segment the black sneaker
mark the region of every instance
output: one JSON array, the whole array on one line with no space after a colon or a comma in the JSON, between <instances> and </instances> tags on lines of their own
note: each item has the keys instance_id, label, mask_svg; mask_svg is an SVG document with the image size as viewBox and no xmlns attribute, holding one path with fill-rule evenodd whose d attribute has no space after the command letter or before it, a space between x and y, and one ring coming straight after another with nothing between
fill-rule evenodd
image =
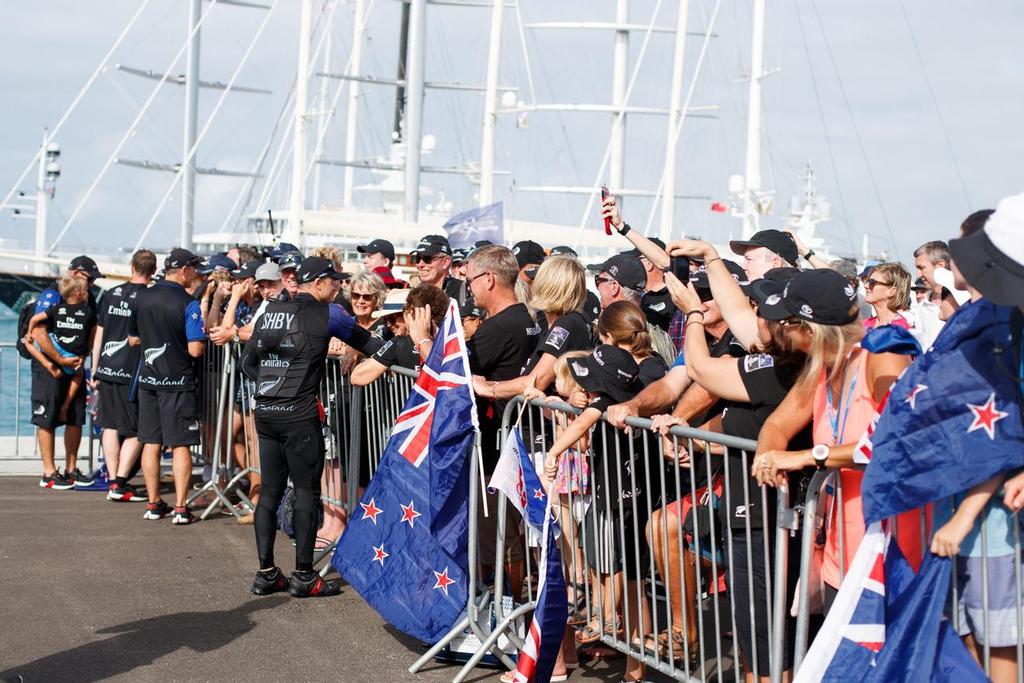
<instances>
[{"instance_id":1,"label":"black sneaker","mask_svg":"<svg viewBox=\"0 0 1024 683\"><path fill-rule=\"evenodd\" d=\"M147 502L148 498L146 494L139 493L130 483L123 486L118 485L116 482L112 482L108 488L107 499L116 502Z\"/></svg>"},{"instance_id":2,"label":"black sneaker","mask_svg":"<svg viewBox=\"0 0 1024 683\"><path fill-rule=\"evenodd\" d=\"M148 520L159 520L172 514L174 509L165 502L162 499L155 503L147 503L146 510L143 516L143 519Z\"/></svg>"},{"instance_id":3,"label":"black sneaker","mask_svg":"<svg viewBox=\"0 0 1024 683\"><path fill-rule=\"evenodd\" d=\"M341 581L336 579L325 580L316 571L294 571L290 577L288 591L292 596L301 598L312 597L325 597L337 595L341 592Z\"/></svg>"},{"instance_id":4,"label":"black sneaker","mask_svg":"<svg viewBox=\"0 0 1024 683\"><path fill-rule=\"evenodd\" d=\"M67 479L59 470L56 470L49 475L43 475L39 482L39 487L57 490L68 490L74 488L74 484Z\"/></svg>"},{"instance_id":5,"label":"black sneaker","mask_svg":"<svg viewBox=\"0 0 1024 683\"><path fill-rule=\"evenodd\" d=\"M65 475L68 481L75 487L85 488L93 485L94 478L85 476L77 467L65 473Z\"/></svg>"},{"instance_id":6,"label":"black sneaker","mask_svg":"<svg viewBox=\"0 0 1024 683\"><path fill-rule=\"evenodd\" d=\"M177 525L188 525L198 521L188 506L174 507L174 514L172 520L172 524Z\"/></svg>"},{"instance_id":7,"label":"black sneaker","mask_svg":"<svg viewBox=\"0 0 1024 683\"><path fill-rule=\"evenodd\" d=\"M288 582L285 576L278 567L274 567L272 571L258 571L252 585L251 593L262 596L286 590L288 586Z\"/></svg>"}]
</instances>

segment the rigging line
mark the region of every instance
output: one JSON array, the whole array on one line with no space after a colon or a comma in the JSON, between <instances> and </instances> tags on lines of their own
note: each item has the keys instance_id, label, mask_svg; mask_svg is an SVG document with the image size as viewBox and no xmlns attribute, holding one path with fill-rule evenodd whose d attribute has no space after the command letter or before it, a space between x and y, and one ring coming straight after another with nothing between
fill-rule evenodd
<instances>
[{"instance_id":1,"label":"rigging line","mask_svg":"<svg viewBox=\"0 0 1024 683\"><path fill-rule=\"evenodd\" d=\"M721 0L717 0L708 21L698 58L682 109L683 114L673 132L672 139L667 143L671 146L677 145L686 120L688 111L700 76L710 43L721 4ZM643 231L644 236L648 234L652 223L657 206L659 201L663 200L662 196L666 179L667 171L667 166L662 172Z\"/></svg>"},{"instance_id":2,"label":"rigging line","mask_svg":"<svg viewBox=\"0 0 1024 683\"><path fill-rule=\"evenodd\" d=\"M824 135L843 218L845 224L851 251L855 249L850 231L851 227L847 218L847 210L831 138L823 108L814 68L810 55L809 44L800 7L801 0L794 0L799 27L807 60L810 78Z\"/></svg>"},{"instance_id":3,"label":"rigging line","mask_svg":"<svg viewBox=\"0 0 1024 683\"><path fill-rule=\"evenodd\" d=\"M141 123L149 123L153 128L156 138L167 146L171 154L176 154L177 151L173 142L163 134L157 122L146 116ZM139 104L128 92L117 77L113 77L109 81L128 105L133 109L138 109ZM139 144L150 157L157 160L160 156L152 147L139 139Z\"/></svg>"},{"instance_id":4,"label":"rigging line","mask_svg":"<svg viewBox=\"0 0 1024 683\"><path fill-rule=\"evenodd\" d=\"M46 252L52 255L60 241L66 234L116 159L123 147L132 136L162 87L167 82L161 78L156 84L133 121L84 194L74 209L57 236ZM169 74L175 65L181 58L188 46L212 12L219 0L211 0L210 5L200 17L177 52L162 73Z\"/></svg>"},{"instance_id":5,"label":"rigging line","mask_svg":"<svg viewBox=\"0 0 1024 683\"><path fill-rule=\"evenodd\" d=\"M113 44L102 58L100 63L87 80L57 123L49 133L50 140L55 138L88 91L102 73L106 70L108 63L115 51L119 48L138 19L152 0L144 0L128 22ZM0 206L7 205L38 161L44 150L40 147L35 153L12 187L0 202Z\"/></svg>"},{"instance_id":6,"label":"rigging line","mask_svg":"<svg viewBox=\"0 0 1024 683\"><path fill-rule=\"evenodd\" d=\"M527 47L524 25L522 18L519 0L514 0L514 8L516 17L517 33L524 60L528 87L532 104L536 104L536 94L531 64Z\"/></svg>"},{"instance_id":7,"label":"rigging line","mask_svg":"<svg viewBox=\"0 0 1024 683\"><path fill-rule=\"evenodd\" d=\"M575 240L574 247L578 250L580 236L585 226L599 191L605 171L609 163L612 149L613 140L618 130L623 124L625 116L625 109L628 105L644 59L663 0L657 0L646 29L642 43L622 101L616 114L602 160L591 191L588 195L585 207L581 217Z\"/></svg>"},{"instance_id":8,"label":"rigging line","mask_svg":"<svg viewBox=\"0 0 1024 683\"><path fill-rule=\"evenodd\" d=\"M903 0L897 0L914 51L923 75L925 83L951 159L967 206L969 212L972 205L966 184L943 116L930 78L914 32L909 19Z\"/></svg>"},{"instance_id":9,"label":"rigging line","mask_svg":"<svg viewBox=\"0 0 1024 683\"><path fill-rule=\"evenodd\" d=\"M900 257L899 251L877 181L869 160L866 149L841 76L820 14L817 5L817 0L811 0L811 5L825 45L827 54L835 76L846 109L851 121L851 126L854 132L861 155L868 173L869 180L879 208L892 248L898 261Z\"/></svg>"},{"instance_id":10,"label":"rigging line","mask_svg":"<svg viewBox=\"0 0 1024 683\"><path fill-rule=\"evenodd\" d=\"M210 114L203 128L199 133L195 141L188 151L184 160L149 221L136 242L134 249L139 249L158 218L189 164L191 164L199 146L209 131L227 97L231 92L239 75L246 64L248 59L278 6L278 0L274 0L246 50Z\"/></svg>"}]
</instances>

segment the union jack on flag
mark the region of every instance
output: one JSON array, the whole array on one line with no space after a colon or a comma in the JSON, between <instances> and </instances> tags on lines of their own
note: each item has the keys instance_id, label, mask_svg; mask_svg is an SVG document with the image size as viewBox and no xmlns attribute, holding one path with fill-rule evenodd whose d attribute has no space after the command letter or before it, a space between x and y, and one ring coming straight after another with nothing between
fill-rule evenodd
<instances>
[{"instance_id":1,"label":"union jack on flag","mask_svg":"<svg viewBox=\"0 0 1024 683\"><path fill-rule=\"evenodd\" d=\"M398 452L415 467L419 467L427 455L438 393L470 384L469 370L465 360L468 356L464 338L459 332L457 320L459 311L450 309L456 305L451 302L449 312L442 323L443 329L437 340L443 340L444 348L442 360L439 368L434 368L427 364L423 365L404 409L397 418L392 434L392 438L404 433L404 437L398 447Z\"/></svg>"}]
</instances>

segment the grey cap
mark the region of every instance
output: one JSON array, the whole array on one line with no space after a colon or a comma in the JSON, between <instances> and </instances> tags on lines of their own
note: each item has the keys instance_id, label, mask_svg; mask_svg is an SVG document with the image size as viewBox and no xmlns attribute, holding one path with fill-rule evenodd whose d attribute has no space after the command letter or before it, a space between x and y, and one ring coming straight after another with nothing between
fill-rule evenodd
<instances>
[{"instance_id":1,"label":"grey cap","mask_svg":"<svg viewBox=\"0 0 1024 683\"><path fill-rule=\"evenodd\" d=\"M260 265L255 272L255 282L266 281L276 281L281 279L280 269L277 263L269 262Z\"/></svg>"}]
</instances>

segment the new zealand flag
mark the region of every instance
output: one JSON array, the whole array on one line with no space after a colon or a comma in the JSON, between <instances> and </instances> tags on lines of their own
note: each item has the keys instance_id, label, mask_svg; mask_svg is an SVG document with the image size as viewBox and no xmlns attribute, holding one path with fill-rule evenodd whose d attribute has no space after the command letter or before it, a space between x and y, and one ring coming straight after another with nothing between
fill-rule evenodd
<instances>
[{"instance_id":1,"label":"new zealand flag","mask_svg":"<svg viewBox=\"0 0 1024 683\"><path fill-rule=\"evenodd\" d=\"M966 490L998 474L1024 466L1024 426L1021 415L1021 395L1017 383L1009 321L1013 309L998 306L983 299L962 308L950 318L931 349L910 366L892 388L885 406L866 447L871 457L862 484L863 511L868 524Z\"/></svg>"},{"instance_id":2,"label":"new zealand flag","mask_svg":"<svg viewBox=\"0 0 1024 683\"><path fill-rule=\"evenodd\" d=\"M457 308L451 304L431 350L387 444L378 469L351 518L331 562L348 583L393 626L410 635L433 644L455 624L468 603L467 543L470 454L477 428L466 345Z\"/></svg>"}]
</instances>

